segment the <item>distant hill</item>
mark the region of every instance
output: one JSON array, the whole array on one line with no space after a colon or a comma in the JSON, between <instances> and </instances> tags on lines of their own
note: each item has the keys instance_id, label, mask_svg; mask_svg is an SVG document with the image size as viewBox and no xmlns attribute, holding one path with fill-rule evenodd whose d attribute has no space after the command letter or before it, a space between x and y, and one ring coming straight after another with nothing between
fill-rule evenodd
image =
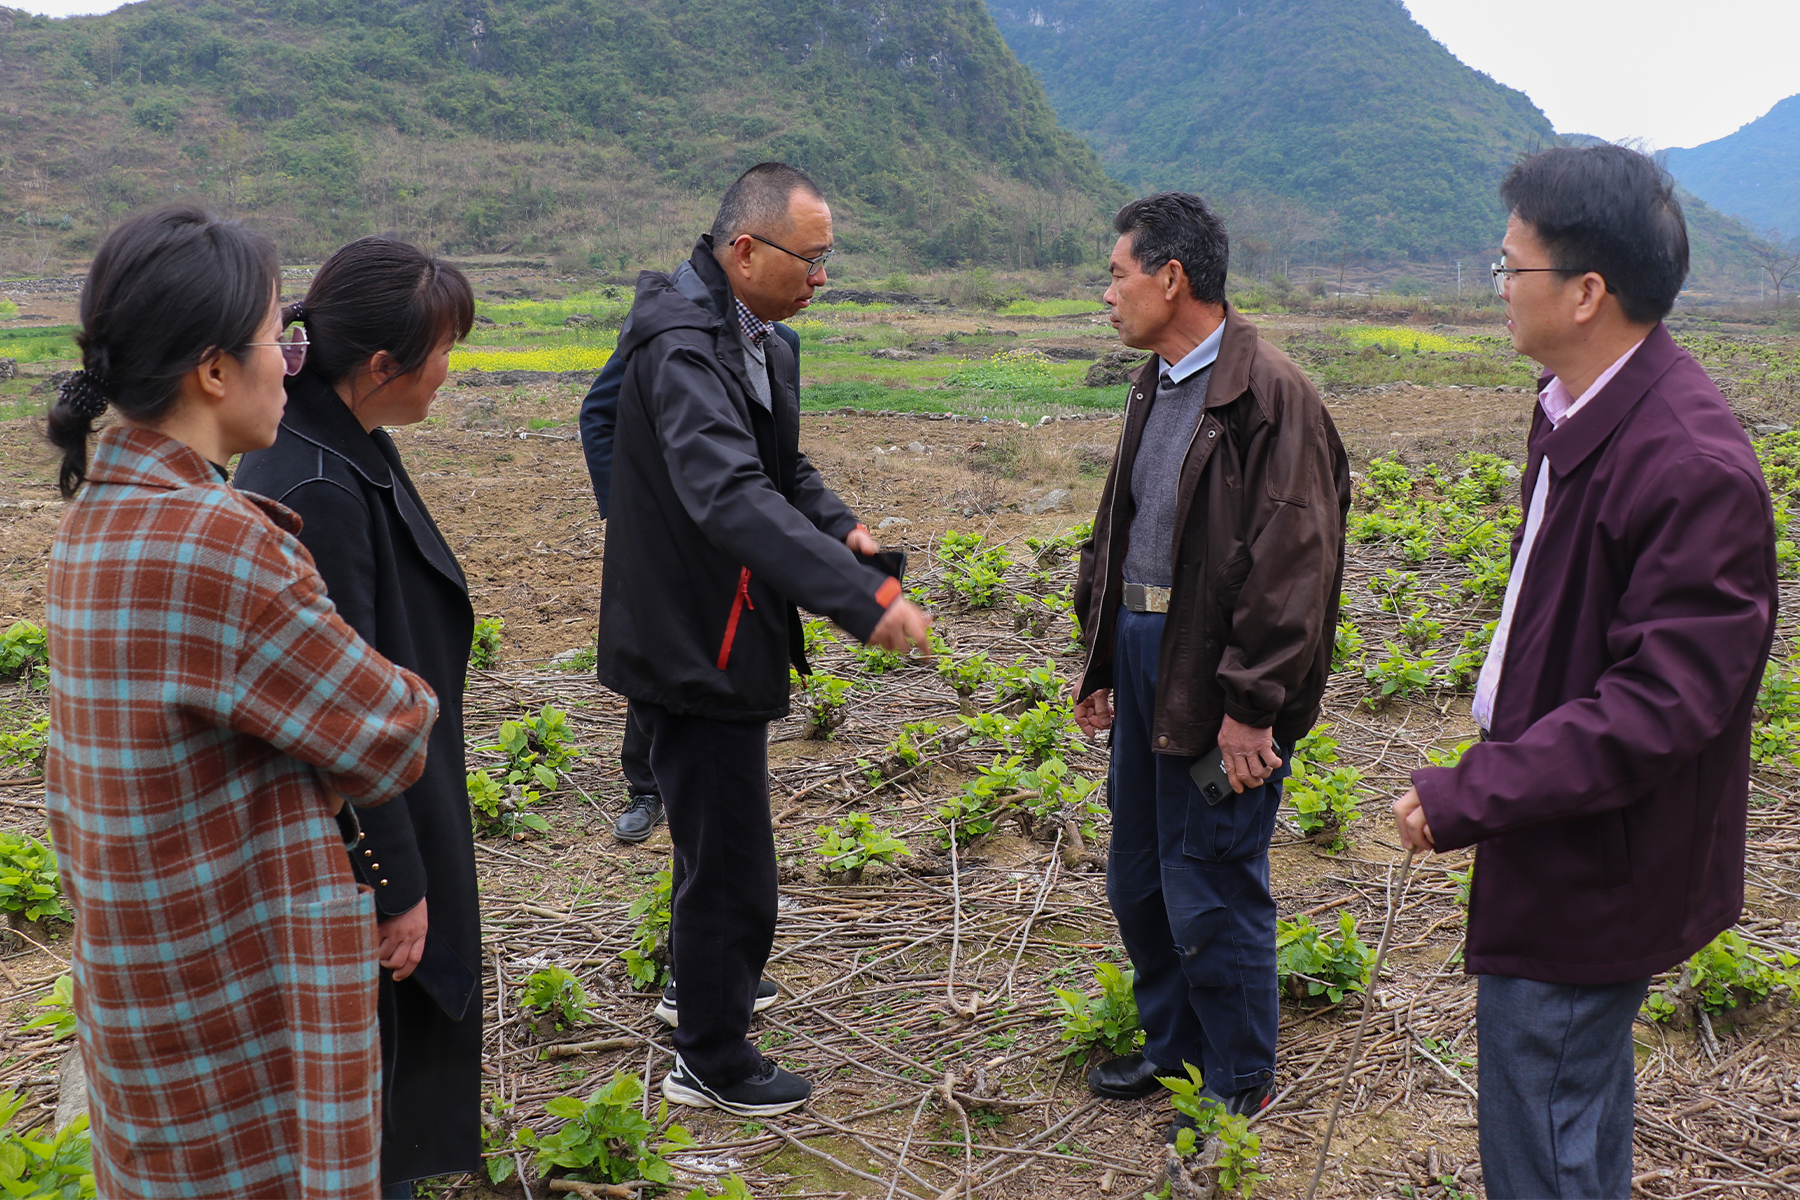
<instances>
[{"instance_id":1,"label":"distant hill","mask_svg":"<svg viewBox=\"0 0 1800 1200\"><path fill-rule=\"evenodd\" d=\"M1310 246L1316 251L1438 258L1489 252L1506 220L1495 189L1502 172L1520 153L1554 142L1553 126L1526 96L1464 65L1414 21L1399 0L987 0L1004 37L1022 61L1036 70L1062 121L1088 139L1112 174L1139 189L1186 188L1228 202L1236 227L1252 229L1279 259L1284 246Z\"/></svg>"},{"instance_id":2,"label":"distant hill","mask_svg":"<svg viewBox=\"0 0 1800 1200\"><path fill-rule=\"evenodd\" d=\"M1667 167L1687 189L1761 233L1777 229L1784 240L1800 239L1800 94L1777 103L1768 113L1727 136L1690 149L1672 149L1666 152Z\"/></svg>"},{"instance_id":3,"label":"distant hill","mask_svg":"<svg viewBox=\"0 0 1800 1200\"><path fill-rule=\"evenodd\" d=\"M246 218L275 235L289 256L317 256L358 234L391 229L451 252L536 253L613 269L669 259L709 221L719 192L744 166L772 157L803 165L825 185L839 215L840 249L890 262L1038 264L1087 258L1109 239L1103 219L1122 194L1081 140L1061 129L1037 82L1009 52L980 0L147 0L106 16L53 21L0 7L0 273L17 273L59 255L85 255L120 213L154 202L191 197Z\"/></svg>"}]
</instances>

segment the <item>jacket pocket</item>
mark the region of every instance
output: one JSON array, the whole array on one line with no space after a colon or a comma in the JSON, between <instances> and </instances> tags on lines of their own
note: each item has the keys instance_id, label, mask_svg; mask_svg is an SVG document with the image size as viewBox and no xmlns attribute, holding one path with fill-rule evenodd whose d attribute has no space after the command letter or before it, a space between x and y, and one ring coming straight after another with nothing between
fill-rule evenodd
<instances>
[{"instance_id":1,"label":"jacket pocket","mask_svg":"<svg viewBox=\"0 0 1800 1200\"><path fill-rule=\"evenodd\" d=\"M1287 772L1285 764L1289 756L1278 747L1277 752L1282 754L1285 765L1260 787L1241 793L1228 793L1217 805L1209 804L1191 780L1187 784L1187 808L1183 834L1183 854L1189 858L1213 863L1242 861L1266 852L1269 846Z\"/></svg>"},{"instance_id":2,"label":"jacket pocket","mask_svg":"<svg viewBox=\"0 0 1800 1200\"><path fill-rule=\"evenodd\" d=\"M1628 834L1625 811L1619 810L1597 816L1602 870L1602 887L1613 888L1629 883L1632 877Z\"/></svg>"},{"instance_id":3,"label":"jacket pocket","mask_svg":"<svg viewBox=\"0 0 1800 1200\"><path fill-rule=\"evenodd\" d=\"M748 590L751 573L749 567L742 567L736 592L729 613L716 663L717 669L723 671L727 669L733 644L742 612L746 607L754 612L754 604L750 601Z\"/></svg>"},{"instance_id":4,"label":"jacket pocket","mask_svg":"<svg viewBox=\"0 0 1800 1200\"><path fill-rule=\"evenodd\" d=\"M1238 598L1252 568L1252 560L1248 552L1239 552L1221 566L1217 572L1213 595L1217 610L1225 620L1227 629Z\"/></svg>"}]
</instances>

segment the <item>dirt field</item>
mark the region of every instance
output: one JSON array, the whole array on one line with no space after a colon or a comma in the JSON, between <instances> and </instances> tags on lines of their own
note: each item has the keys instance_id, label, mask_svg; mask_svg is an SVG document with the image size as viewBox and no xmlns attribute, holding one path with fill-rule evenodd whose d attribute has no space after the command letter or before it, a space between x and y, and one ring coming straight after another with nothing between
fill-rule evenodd
<instances>
[{"instance_id":1,"label":"dirt field","mask_svg":"<svg viewBox=\"0 0 1800 1200\"><path fill-rule=\"evenodd\" d=\"M702 1111L677 1115L700 1145L672 1156L683 1190L742 1173L756 1197L1136 1197L1161 1184L1166 1099L1103 1104L1083 1088L1088 1056L1064 1057L1049 987L1092 990L1096 962L1125 964L1103 895L1104 834L1077 850L1060 828L1025 837L1012 824L954 856L937 852L935 811L1000 747L948 749L912 778L871 791L856 760L878 758L904 721L956 722L958 697L925 666L866 678L844 646L823 653L824 668L860 682L832 741L804 740L798 716L772 729L773 804L785 875L774 963L783 999L757 1022L764 1049L819 1084L810 1107L774 1121L745 1122ZM500 1128L556 1129L543 1104L632 1072L654 1084L669 1063L668 1040L619 963L635 923L625 909L667 859L666 833L624 848L607 835L623 794L616 756L623 704L583 674L552 669L549 659L592 644L605 541L571 425L580 389L565 383L488 392L451 384L430 423L394 435L423 495L466 567L478 615L505 618L504 659L470 685L470 743L484 745L502 720L551 702L566 711L585 753L546 810L549 834L480 842L486 920L489 1081ZM980 533L1028 564L1025 536L1052 536L1091 516L1119 428L1116 415L1054 421L1042 426L832 412L805 416L802 446L882 540L911 551L915 586L938 602L939 622L957 653L1051 661L1065 679L1078 670L1064 617L1028 638L1005 609L952 613L931 548L945 529ZM1470 865L1462 852L1419 864L1411 879L1320 1194L1341 1197L1480 1196L1474 1103L1473 985L1455 965L1464 920L1451 874ZM1640 1022L1638 1193L1656 1198L1800 1192L1800 1029L1786 1007L1703 1033ZM1331 928L1341 908L1375 944L1401 862L1382 814L1412 767L1471 734L1466 696L1442 690L1371 713L1360 673L1335 676L1325 721L1370 796L1343 852L1328 855L1283 820L1272 859L1281 914L1309 913ZM1470 448L1518 456L1533 397L1513 390L1428 389L1401 384L1328 398L1359 471L1374 454L1447 464ZM1341 1006L1283 1006L1278 1100L1259 1121L1265 1196L1303 1196L1362 1002L1350 995ZM44 557L61 508L33 418L0 421L0 623L42 619ZM1757 774L1747 929L1772 947L1800 945L1800 813L1791 770ZM576 970L595 1006L585 1027L546 1040L610 1046L546 1060L517 1006L523 977L548 962ZM908 840L912 855L853 884L826 882L817 870L816 828L851 811L867 812ZM0 963L16 1014L62 970L56 931L27 927ZM54 1106L56 1048L6 1021L0 1083ZM1356 545L1345 593L1372 651L1396 624L1368 588L1369 577L1405 564L1381 548ZM0 779L6 826L41 833L41 780ZM1103 778L1105 748L1078 744L1064 752L1074 772ZM520 1186L461 1180L432 1195L520 1196ZM1422 595L1459 577L1453 562L1417 563ZM1486 618L1444 601L1448 643ZM1065 509L1025 512L1056 488L1070 493ZM1008 578L1021 597L1036 589L1019 566ZM1041 586L1057 590L1073 575L1064 563Z\"/></svg>"}]
</instances>

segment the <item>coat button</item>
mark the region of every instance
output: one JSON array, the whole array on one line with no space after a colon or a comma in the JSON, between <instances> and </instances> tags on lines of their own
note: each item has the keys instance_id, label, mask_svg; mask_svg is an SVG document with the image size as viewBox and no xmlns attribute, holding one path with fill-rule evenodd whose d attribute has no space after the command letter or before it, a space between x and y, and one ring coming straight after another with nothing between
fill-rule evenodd
<instances>
[{"instance_id":1,"label":"coat button","mask_svg":"<svg viewBox=\"0 0 1800 1200\"><path fill-rule=\"evenodd\" d=\"M365 850L365 857L372 857L373 851L371 850Z\"/></svg>"},{"instance_id":2,"label":"coat button","mask_svg":"<svg viewBox=\"0 0 1800 1200\"><path fill-rule=\"evenodd\" d=\"M1216 437L1216 430L1208 430L1207 435L1210 440Z\"/></svg>"},{"instance_id":3,"label":"coat button","mask_svg":"<svg viewBox=\"0 0 1800 1200\"><path fill-rule=\"evenodd\" d=\"M389 886L389 881L385 879L380 881L380 886L384 887Z\"/></svg>"},{"instance_id":4,"label":"coat button","mask_svg":"<svg viewBox=\"0 0 1800 1200\"><path fill-rule=\"evenodd\" d=\"M1159 747L1167 747L1169 739L1165 734L1157 738Z\"/></svg>"},{"instance_id":5,"label":"coat button","mask_svg":"<svg viewBox=\"0 0 1800 1200\"><path fill-rule=\"evenodd\" d=\"M369 867L373 870L380 870L380 863L372 863Z\"/></svg>"}]
</instances>

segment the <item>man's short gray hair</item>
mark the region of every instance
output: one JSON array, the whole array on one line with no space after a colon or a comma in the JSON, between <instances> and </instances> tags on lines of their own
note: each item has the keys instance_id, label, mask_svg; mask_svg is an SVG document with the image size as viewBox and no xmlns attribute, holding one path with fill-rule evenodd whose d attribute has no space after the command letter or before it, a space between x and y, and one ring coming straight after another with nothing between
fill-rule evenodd
<instances>
[{"instance_id":1,"label":"man's short gray hair","mask_svg":"<svg viewBox=\"0 0 1800 1200\"><path fill-rule=\"evenodd\" d=\"M746 170L725 193L711 229L711 236L716 247L723 247L744 233L778 234L786 228L792 197L798 191L821 201L825 198L819 187L805 172L781 162L762 162Z\"/></svg>"}]
</instances>

